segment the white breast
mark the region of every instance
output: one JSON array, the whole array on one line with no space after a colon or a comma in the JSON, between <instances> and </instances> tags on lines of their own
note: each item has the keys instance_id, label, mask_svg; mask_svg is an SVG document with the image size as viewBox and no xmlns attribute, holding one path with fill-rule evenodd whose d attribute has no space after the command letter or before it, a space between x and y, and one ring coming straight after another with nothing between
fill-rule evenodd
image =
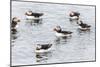
<instances>
[{"instance_id":1,"label":"white breast","mask_svg":"<svg viewBox=\"0 0 100 67\"><path fill-rule=\"evenodd\" d=\"M31 19L31 20L35 18L34 16L26 16L26 19Z\"/></svg>"},{"instance_id":2,"label":"white breast","mask_svg":"<svg viewBox=\"0 0 100 67\"><path fill-rule=\"evenodd\" d=\"M41 20L43 18L40 18L32 16L26 16L26 19L31 20Z\"/></svg>"},{"instance_id":3,"label":"white breast","mask_svg":"<svg viewBox=\"0 0 100 67\"><path fill-rule=\"evenodd\" d=\"M20 26L17 24L16 27L16 29Z\"/></svg>"},{"instance_id":4,"label":"white breast","mask_svg":"<svg viewBox=\"0 0 100 67\"><path fill-rule=\"evenodd\" d=\"M55 35L59 37L64 37L71 36L71 34L67 34L57 33L57 31Z\"/></svg>"},{"instance_id":5,"label":"white breast","mask_svg":"<svg viewBox=\"0 0 100 67\"><path fill-rule=\"evenodd\" d=\"M35 50L36 53L43 53L51 51L51 48L50 48L46 50L42 49L38 50Z\"/></svg>"},{"instance_id":6,"label":"white breast","mask_svg":"<svg viewBox=\"0 0 100 67\"><path fill-rule=\"evenodd\" d=\"M78 18L77 16L72 16L74 17L70 17L70 19L75 20L79 19Z\"/></svg>"},{"instance_id":7,"label":"white breast","mask_svg":"<svg viewBox=\"0 0 100 67\"><path fill-rule=\"evenodd\" d=\"M91 28L83 28L80 26L78 26L79 29L84 30L89 30Z\"/></svg>"}]
</instances>

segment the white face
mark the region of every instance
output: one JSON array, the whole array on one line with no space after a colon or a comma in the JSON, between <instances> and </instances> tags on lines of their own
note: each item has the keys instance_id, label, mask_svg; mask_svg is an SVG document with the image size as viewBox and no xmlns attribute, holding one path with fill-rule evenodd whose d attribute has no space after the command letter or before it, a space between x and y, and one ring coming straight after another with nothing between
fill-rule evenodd
<instances>
[{"instance_id":1,"label":"white face","mask_svg":"<svg viewBox=\"0 0 100 67\"><path fill-rule=\"evenodd\" d=\"M73 11L71 14L72 15L74 15Z\"/></svg>"},{"instance_id":2,"label":"white face","mask_svg":"<svg viewBox=\"0 0 100 67\"><path fill-rule=\"evenodd\" d=\"M61 30L61 28L62 27L58 26L57 25L56 30Z\"/></svg>"},{"instance_id":3,"label":"white face","mask_svg":"<svg viewBox=\"0 0 100 67\"><path fill-rule=\"evenodd\" d=\"M61 27L60 26L56 26L54 29L54 31L57 31L55 32L61 31Z\"/></svg>"},{"instance_id":4,"label":"white face","mask_svg":"<svg viewBox=\"0 0 100 67\"><path fill-rule=\"evenodd\" d=\"M25 12L29 15L33 14L32 13L32 11Z\"/></svg>"},{"instance_id":5,"label":"white face","mask_svg":"<svg viewBox=\"0 0 100 67\"><path fill-rule=\"evenodd\" d=\"M41 47L41 45L37 45L37 48L40 49Z\"/></svg>"},{"instance_id":6,"label":"white face","mask_svg":"<svg viewBox=\"0 0 100 67\"><path fill-rule=\"evenodd\" d=\"M21 21L16 17L15 18L14 16L13 21L17 22Z\"/></svg>"}]
</instances>

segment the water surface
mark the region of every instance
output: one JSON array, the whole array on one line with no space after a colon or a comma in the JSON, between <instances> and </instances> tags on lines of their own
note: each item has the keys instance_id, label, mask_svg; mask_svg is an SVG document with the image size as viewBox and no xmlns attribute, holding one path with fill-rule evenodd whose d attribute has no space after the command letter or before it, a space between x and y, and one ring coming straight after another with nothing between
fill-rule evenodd
<instances>
[{"instance_id":1,"label":"water surface","mask_svg":"<svg viewBox=\"0 0 100 67\"><path fill-rule=\"evenodd\" d=\"M86 6L72 5L52 4L44 3L20 2L13 1L12 4L12 17L16 16L20 18L21 20L22 21L18 24L19 26L17 29L18 31L16 35L13 35L17 37L11 45L12 45L12 65L21 65L38 64L54 63L69 62L87 61L91 61L95 60L95 7L91 6ZM76 11L80 12L81 16L81 19L86 23L92 26L90 32L81 32L77 29L78 27L75 22L73 23L70 22L68 18L70 17L68 15L70 11ZM41 24L37 24L33 25L30 24L30 21L27 21L24 14L24 13L29 10L31 10L34 12L40 12L45 14L42 17L43 19ZM51 43L53 44L52 49L50 52L42 54L42 58L36 58L35 48L37 43ZM55 36L55 32L53 30L54 27L56 26L59 25L65 30L71 31L73 32L72 37L65 39L58 38Z\"/></svg>"}]
</instances>

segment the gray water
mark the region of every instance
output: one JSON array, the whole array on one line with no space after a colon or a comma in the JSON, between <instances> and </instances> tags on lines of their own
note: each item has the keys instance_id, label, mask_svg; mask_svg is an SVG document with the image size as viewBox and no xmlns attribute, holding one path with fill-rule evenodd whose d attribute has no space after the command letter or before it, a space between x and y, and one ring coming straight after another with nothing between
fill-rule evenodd
<instances>
[{"instance_id":1,"label":"gray water","mask_svg":"<svg viewBox=\"0 0 100 67\"><path fill-rule=\"evenodd\" d=\"M91 6L87 6L71 5L52 4L42 3L23 2L17 2L13 1L12 4L12 17L16 16L20 18L21 20L21 21L18 25L20 26L17 28L17 32L18 31L16 35L13 35L17 37L11 45L12 47L12 65L21 65L38 64L54 63L71 62L88 61L94 61L95 59L95 7ZM68 18L70 17L68 15L70 11L76 11L80 12L81 15L81 19L86 23L92 26L90 32L80 32L78 29L78 27L75 22L73 22L71 23ZM31 21L26 20L24 13L29 10L31 10L34 12L40 12L45 14L42 17L43 19L41 24L35 24L31 25L30 22ZM37 43L43 44L44 43L51 43L53 44L52 49L51 51L47 53L43 53L42 56L44 57L40 58L36 58L35 48ZM72 37L65 39L58 38L55 36L55 32L53 30L54 27L58 25L60 25L63 29L64 30L72 31L73 32Z\"/></svg>"}]
</instances>

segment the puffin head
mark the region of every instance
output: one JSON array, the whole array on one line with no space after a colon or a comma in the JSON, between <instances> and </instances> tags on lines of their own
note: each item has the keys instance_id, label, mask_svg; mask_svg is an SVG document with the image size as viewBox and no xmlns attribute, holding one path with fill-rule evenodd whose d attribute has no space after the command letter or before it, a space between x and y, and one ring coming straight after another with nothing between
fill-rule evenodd
<instances>
[{"instance_id":1,"label":"puffin head","mask_svg":"<svg viewBox=\"0 0 100 67\"><path fill-rule=\"evenodd\" d=\"M37 44L36 50L40 50L41 49L41 45L39 44Z\"/></svg>"},{"instance_id":2,"label":"puffin head","mask_svg":"<svg viewBox=\"0 0 100 67\"><path fill-rule=\"evenodd\" d=\"M69 16L73 16L74 15L74 11L71 11L69 15Z\"/></svg>"},{"instance_id":3,"label":"puffin head","mask_svg":"<svg viewBox=\"0 0 100 67\"><path fill-rule=\"evenodd\" d=\"M32 10L28 11L24 14L29 16L32 15L33 12L31 11Z\"/></svg>"},{"instance_id":4,"label":"puffin head","mask_svg":"<svg viewBox=\"0 0 100 67\"><path fill-rule=\"evenodd\" d=\"M57 32L61 31L61 27L60 26L56 26L53 30Z\"/></svg>"},{"instance_id":5,"label":"puffin head","mask_svg":"<svg viewBox=\"0 0 100 67\"><path fill-rule=\"evenodd\" d=\"M16 22L20 22L20 19L16 17L13 17L12 21Z\"/></svg>"}]
</instances>

